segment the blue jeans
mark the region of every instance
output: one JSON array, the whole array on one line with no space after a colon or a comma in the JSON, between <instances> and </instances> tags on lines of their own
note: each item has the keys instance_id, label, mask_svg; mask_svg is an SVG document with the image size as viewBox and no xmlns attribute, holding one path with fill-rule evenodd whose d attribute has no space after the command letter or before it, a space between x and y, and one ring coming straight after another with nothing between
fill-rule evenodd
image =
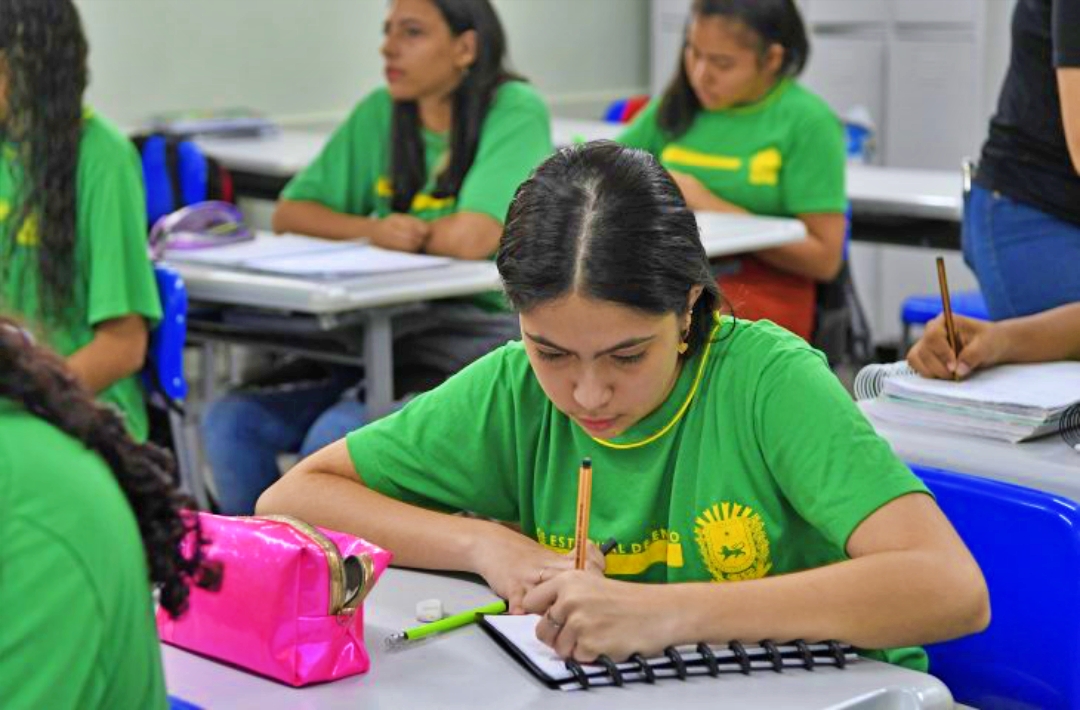
<instances>
[{"instance_id":1,"label":"blue jeans","mask_svg":"<svg viewBox=\"0 0 1080 710\"><path fill-rule=\"evenodd\" d=\"M221 513L229 515L247 515L253 513L258 496L279 478L277 455L281 452L297 452L302 456L307 456L362 426L365 420L363 404L351 397L342 398L343 393L357 382L357 374L344 369L324 379L262 389L236 391L212 402L203 416L201 426L203 443L213 474Z\"/></svg>"},{"instance_id":2,"label":"blue jeans","mask_svg":"<svg viewBox=\"0 0 1080 710\"><path fill-rule=\"evenodd\" d=\"M1080 225L1065 221L975 184L968 197L963 228L963 248L965 260L977 276L991 319L998 320L1031 314L1080 300Z\"/></svg>"}]
</instances>

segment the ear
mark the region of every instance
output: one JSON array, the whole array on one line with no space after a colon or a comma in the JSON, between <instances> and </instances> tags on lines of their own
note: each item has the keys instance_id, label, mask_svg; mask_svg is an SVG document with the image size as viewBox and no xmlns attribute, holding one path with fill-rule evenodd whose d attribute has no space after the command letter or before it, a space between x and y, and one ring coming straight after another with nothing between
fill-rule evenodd
<instances>
[{"instance_id":1,"label":"ear","mask_svg":"<svg viewBox=\"0 0 1080 710\"><path fill-rule=\"evenodd\" d=\"M685 331L689 329L692 320L692 316L694 307L704 291L704 286L700 285L694 285L691 289L688 295L686 312L684 319L683 330Z\"/></svg>"},{"instance_id":2,"label":"ear","mask_svg":"<svg viewBox=\"0 0 1080 710\"><path fill-rule=\"evenodd\" d=\"M477 35L476 30L467 30L455 38L454 64L457 69L462 70L467 69L475 63L478 54Z\"/></svg>"},{"instance_id":3,"label":"ear","mask_svg":"<svg viewBox=\"0 0 1080 710\"><path fill-rule=\"evenodd\" d=\"M774 75L779 75L782 66L786 57L786 51L784 47L777 43L773 43L768 47L763 56L762 65L762 70Z\"/></svg>"}]
</instances>

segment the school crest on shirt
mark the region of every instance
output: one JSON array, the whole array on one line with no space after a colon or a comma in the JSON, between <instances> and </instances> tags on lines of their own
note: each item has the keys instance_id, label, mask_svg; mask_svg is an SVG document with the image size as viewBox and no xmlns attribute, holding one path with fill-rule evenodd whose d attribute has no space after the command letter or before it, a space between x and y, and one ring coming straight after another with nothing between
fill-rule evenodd
<instances>
[{"instance_id":1,"label":"school crest on shirt","mask_svg":"<svg viewBox=\"0 0 1080 710\"><path fill-rule=\"evenodd\" d=\"M770 545L762 519L752 508L737 503L725 501L707 508L695 521L695 538L706 567L716 581L728 581L757 579L765 576L771 568Z\"/></svg>"}]
</instances>

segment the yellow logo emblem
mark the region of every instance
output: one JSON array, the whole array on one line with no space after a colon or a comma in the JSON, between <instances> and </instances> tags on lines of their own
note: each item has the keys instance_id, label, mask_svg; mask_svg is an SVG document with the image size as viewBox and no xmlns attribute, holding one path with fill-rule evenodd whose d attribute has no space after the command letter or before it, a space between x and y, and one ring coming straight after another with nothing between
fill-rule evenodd
<instances>
[{"instance_id":1,"label":"yellow logo emblem","mask_svg":"<svg viewBox=\"0 0 1080 710\"><path fill-rule=\"evenodd\" d=\"M706 509L695 521L695 538L707 568L716 581L727 581L757 579L765 576L772 567L769 542L762 519L752 508L731 502L723 502Z\"/></svg>"}]
</instances>

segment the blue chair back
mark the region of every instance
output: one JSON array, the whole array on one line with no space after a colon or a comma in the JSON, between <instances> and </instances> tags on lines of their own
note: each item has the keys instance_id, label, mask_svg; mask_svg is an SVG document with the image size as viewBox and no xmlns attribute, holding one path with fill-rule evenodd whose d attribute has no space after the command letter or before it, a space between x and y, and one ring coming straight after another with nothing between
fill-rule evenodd
<instances>
[{"instance_id":1,"label":"blue chair back","mask_svg":"<svg viewBox=\"0 0 1080 710\"><path fill-rule=\"evenodd\" d=\"M901 312L902 323L909 325L923 325L942 313L943 307L941 296L935 293L910 296L903 301ZM983 320L990 320L985 301L980 291L961 291L950 294L950 301L952 309L955 314Z\"/></svg>"},{"instance_id":2,"label":"blue chair back","mask_svg":"<svg viewBox=\"0 0 1080 710\"><path fill-rule=\"evenodd\" d=\"M985 631L958 640L927 646L931 672L947 685L958 702L984 709L1039 708L1045 710L1080 708L1080 508L1075 502L1049 493L982 478L921 467L912 467L934 493L939 505L978 561L989 587L992 621Z\"/></svg>"},{"instance_id":3,"label":"blue chair back","mask_svg":"<svg viewBox=\"0 0 1080 710\"><path fill-rule=\"evenodd\" d=\"M143 371L143 382L148 392L159 392L170 401L178 403L183 402L187 394L187 384L183 370L183 351L186 335L188 300L185 283L179 274L168 267L156 264L154 268L163 313L162 320L151 333L146 366Z\"/></svg>"}]
</instances>

